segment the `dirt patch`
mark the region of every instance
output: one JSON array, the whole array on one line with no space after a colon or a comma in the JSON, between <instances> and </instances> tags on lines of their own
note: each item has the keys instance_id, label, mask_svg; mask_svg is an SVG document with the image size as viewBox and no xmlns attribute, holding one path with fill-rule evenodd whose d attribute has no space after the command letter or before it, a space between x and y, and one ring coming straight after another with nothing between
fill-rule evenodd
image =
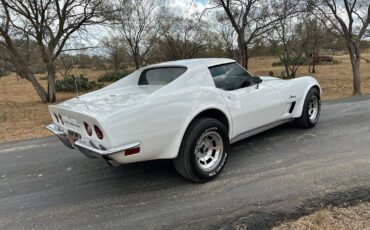
<instances>
[{"instance_id":1,"label":"dirt patch","mask_svg":"<svg viewBox=\"0 0 370 230\"><path fill-rule=\"evenodd\" d=\"M295 229L306 230L328 230L347 229L370 230L370 203L360 203L354 206L344 207L328 207L324 209L307 216L305 216L297 220L293 221L286 222L272 229L274 230L291 230Z\"/></svg>"},{"instance_id":2,"label":"dirt patch","mask_svg":"<svg viewBox=\"0 0 370 230\"><path fill-rule=\"evenodd\" d=\"M274 227L279 230L288 229L296 230L305 229L315 230L317 229L324 230L324 227L316 228L310 228L310 226L321 226L330 225L328 229L338 230L351 229L351 225L341 228L336 226L347 223L335 218L339 218L341 214L343 221L350 221L351 217L357 216L356 222L350 223L349 224L357 224L359 228L354 227L354 229L368 229L370 221L369 213L370 201L370 187L359 187L346 191L341 191L333 192L311 199L291 202L288 200L284 200L277 202L265 207L261 210L243 214L243 216L224 224L220 229L246 229L250 230L273 229ZM330 226L332 218L337 221L332 224L338 224ZM301 226L297 224L307 223L309 227ZM368 228L360 228L363 223ZM344 215L348 215L348 219L344 219ZM361 209L366 207L366 210Z\"/></svg>"}]
</instances>

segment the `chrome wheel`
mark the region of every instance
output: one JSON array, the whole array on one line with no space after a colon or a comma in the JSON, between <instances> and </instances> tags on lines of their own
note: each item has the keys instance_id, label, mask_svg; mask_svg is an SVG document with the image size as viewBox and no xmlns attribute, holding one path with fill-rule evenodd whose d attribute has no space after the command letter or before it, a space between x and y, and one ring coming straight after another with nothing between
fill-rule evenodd
<instances>
[{"instance_id":1,"label":"chrome wheel","mask_svg":"<svg viewBox=\"0 0 370 230\"><path fill-rule=\"evenodd\" d=\"M195 148L196 162L199 168L203 170L204 171L211 171L215 169L220 162L222 157L223 153L224 146L222 137L217 132L213 131L209 131L201 136Z\"/></svg>"},{"instance_id":2,"label":"chrome wheel","mask_svg":"<svg viewBox=\"0 0 370 230\"><path fill-rule=\"evenodd\" d=\"M308 112L309 118L311 122L315 122L319 114L319 100L317 96L313 95L310 100Z\"/></svg>"}]
</instances>

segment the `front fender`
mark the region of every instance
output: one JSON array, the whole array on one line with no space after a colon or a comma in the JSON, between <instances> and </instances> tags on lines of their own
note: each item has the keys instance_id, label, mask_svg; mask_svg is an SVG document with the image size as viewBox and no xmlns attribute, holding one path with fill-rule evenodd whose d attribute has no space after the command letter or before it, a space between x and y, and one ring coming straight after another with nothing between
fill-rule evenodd
<instances>
[{"instance_id":1,"label":"front fender","mask_svg":"<svg viewBox=\"0 0 370 230\"><path fill-rule=\"evenodd\" d=\"M320 96L322 93L322 89L319 84L318 82L315 78L308 76L304 77L302 77L294 79L298 85L301 85L301 92L300 100L297 101L296 105L296 109L294 110L293 117L300 117L302 114L302 112L306 96L309 91L312 87L318 87L320 92Z\"/></svg>"}]
</instances>

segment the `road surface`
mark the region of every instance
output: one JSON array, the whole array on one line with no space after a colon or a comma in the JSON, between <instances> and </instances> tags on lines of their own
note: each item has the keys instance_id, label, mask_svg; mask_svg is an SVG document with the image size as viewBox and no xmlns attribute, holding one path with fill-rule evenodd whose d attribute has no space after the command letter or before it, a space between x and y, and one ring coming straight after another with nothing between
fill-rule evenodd
<instances>
[{"instance_id":1,"label":"road surface","mask_svg":"<svg viewBox=\"0 0 370 230\"><path fill-rule=\"evenodd\" d=\"M292 217L318 209L321 203L350 202L356 199L370 200L370 98L355 99L327 102L323 104L320 122L314 129L306 130L297 129L288 124L263 133L233 145L229 159L222 174L213 181L205 184L192 184L178 176L168 161L157 161L133 164L114 168L109 167L104 161L88 159L76 151L67 149L53 137L4 144L0 145L0 229L74 229L78 228L107 229L226 229L238 227L255 228L266 228L285 217Z\"/></svg>"}]
</instances>

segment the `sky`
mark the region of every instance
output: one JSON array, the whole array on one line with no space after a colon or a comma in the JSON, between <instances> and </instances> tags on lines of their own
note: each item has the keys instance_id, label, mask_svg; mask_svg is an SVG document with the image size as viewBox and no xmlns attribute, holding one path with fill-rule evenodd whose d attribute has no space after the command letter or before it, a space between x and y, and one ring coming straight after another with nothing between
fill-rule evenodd
<instances>
[{"instance_id":1,"label":"sky","mask_svg":"<svg viewBox=\"0 0 370 230\"><path fill-rule=\"evenodd\" d=\"M201 13L208 5L209 0L166 0L172 12L179 16L187 18L191 17L195 13ZM114 32L110 29L103 26L92 26L88 28L89 34L89 41L82 41L81 44L69 44L75 46L83 46L87 47L94 46L98 46L102 38L111 36ZM92 55L95 54L99 54L103 51L99 48L95 49L91 49L81 52L83 53Z\"/></svg>"},{"instance_id":2,"label":"sky","mask_svg":"<svg viewBox=\"0 0 370 230\"><path fill-rule=\"evenodd\" d=\"M208 5L208 0L180 0L182 1L176 0L168 0L168 2L170 6L176 14L180 16L189 16L193 14L198 12L199 13L203 11Z\"/></svg>"}]
</instances>

